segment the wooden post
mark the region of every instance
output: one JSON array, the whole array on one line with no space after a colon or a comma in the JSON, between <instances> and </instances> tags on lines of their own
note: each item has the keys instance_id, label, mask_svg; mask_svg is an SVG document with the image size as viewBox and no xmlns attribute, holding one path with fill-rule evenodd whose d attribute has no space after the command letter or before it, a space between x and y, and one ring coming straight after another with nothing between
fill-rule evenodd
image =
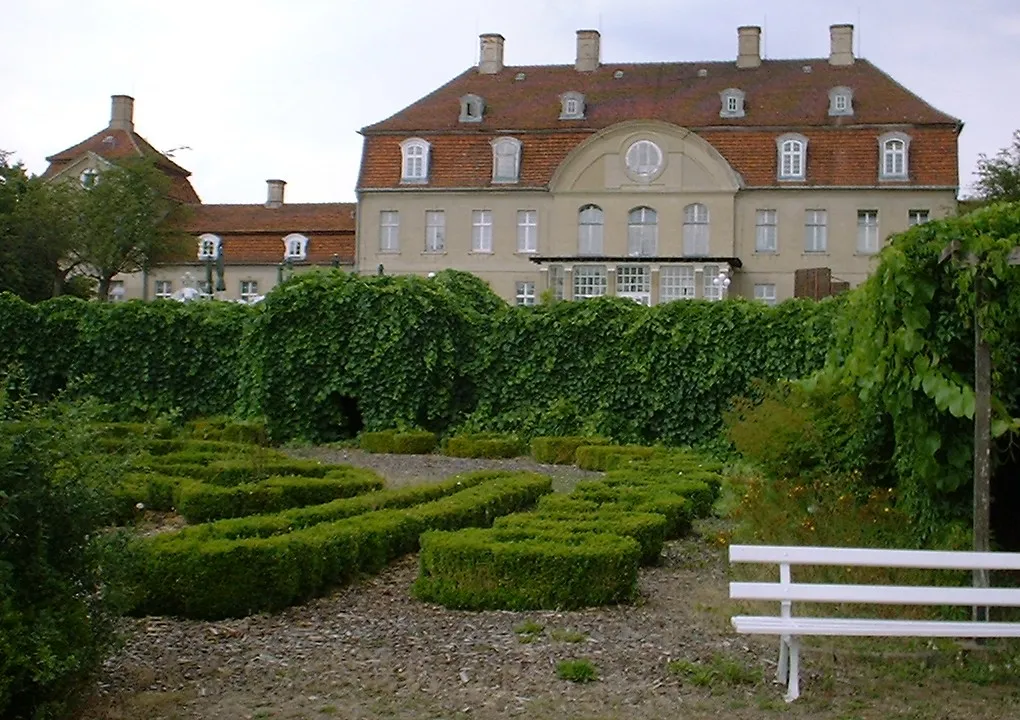
<instances>
[{"instance_id":1,"label":"wooden post","mask_svg":"<svg viewBox=\"0 0 1020 720\"><path fill-rule=\"evenodd\" d=\"M980 272L976 278L974 327L975 331L975 384L973 499L973 549L977 552L988 552L990 548L990 462L991 440L991 366L990 349L983 336L979 314L984 302L984 284ZM985 569L974 569L973 574L973 587L978 588L989 588L989 572ZM974 606L972 619L979 621L988 621L988 607Z\"/></svg>"}]
</instances>

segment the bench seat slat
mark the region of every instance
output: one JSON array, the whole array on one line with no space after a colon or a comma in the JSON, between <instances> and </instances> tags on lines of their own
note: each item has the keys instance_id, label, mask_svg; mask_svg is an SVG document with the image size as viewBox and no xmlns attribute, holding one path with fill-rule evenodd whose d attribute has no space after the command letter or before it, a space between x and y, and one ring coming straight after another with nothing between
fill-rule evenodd
<instances>
[{"instance_id":1,"label":"bench seat slat","mask_svg":"<svg viewBox=\"0 0 1020 720\"><path fill-rule=\"evenodd\" d=\"M1020 623L929 621L797 617L785 618L762 616L736 616L731 619L736 632L751 634L806 636L848 636L871 637L879 636L898 637L960 637L973 638L1020 637Z\"/></svg>"},{"instance_id":2,"label":"bench seat slat","mask_svg":"<svg viewBox=\"0 0 1020 720\"><path fill-rule=\"evenodd\" d=\"M914 568L925 569L983 569L1020 570L1020 553L953 551L899 550L797 546L769 546L731 545L729 549L730 563L784 563L792 565L822 565Z\"/></svg>"},{"instance_id":3,"label":"bench seat slat","mask_svg":"<svg viewBox=\"0 0 1020 720\"><path fill-rule=\"evenodd\" d=\"M730 587L730 597L734 599L757 600L825 602L853 602L877 604L910 605L954 605L1004 607L1020 607L1020 588L939 587L802 583L731 582Z\"/></svg>"}]
</instances>

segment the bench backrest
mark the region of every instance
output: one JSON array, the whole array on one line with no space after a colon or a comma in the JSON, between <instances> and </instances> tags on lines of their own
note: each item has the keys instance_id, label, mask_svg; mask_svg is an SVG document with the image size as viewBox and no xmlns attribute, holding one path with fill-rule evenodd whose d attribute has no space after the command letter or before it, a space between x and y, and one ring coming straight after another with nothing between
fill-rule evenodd
<instances>
[{"instance_id":1,"label":"bench backrest","mask_svg":"<svg viewBox=\"0 0 1020 720\"><path fill-rule=\"evenodd\" d=\"M973 570L1020 570L1020 553L898 550L790 546L761 546L731 545L729 553L730 563L779 564L781 580L777 583L747 582L730 582L730 597L736 599L783 601L785 616L791 601L917 605L977 605L999 607L1020 607L1020 588L927 587L910 586L798 583L791 582L790 566L795 565Z\"/></svg>"}]
</instances>

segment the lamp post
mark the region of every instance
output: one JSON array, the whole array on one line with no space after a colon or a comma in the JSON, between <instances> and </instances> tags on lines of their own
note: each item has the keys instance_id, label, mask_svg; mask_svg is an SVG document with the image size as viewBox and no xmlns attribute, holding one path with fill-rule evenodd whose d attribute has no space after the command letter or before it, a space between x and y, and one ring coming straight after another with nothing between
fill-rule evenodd
<instances>
[{"instance_id":1,"label":"lamp post","mask_svg":"<svg viewBox=\"0 0 1020 720\"><path fill-rule=\"evenodd\" d=\"M725 270L720 270L719 274L712 280L713 286L719 289L719 295L718 299L721 300L725 298L727 293L728 288L731 284L731 280L728 276Z\"/></svg>"}]
</instances>

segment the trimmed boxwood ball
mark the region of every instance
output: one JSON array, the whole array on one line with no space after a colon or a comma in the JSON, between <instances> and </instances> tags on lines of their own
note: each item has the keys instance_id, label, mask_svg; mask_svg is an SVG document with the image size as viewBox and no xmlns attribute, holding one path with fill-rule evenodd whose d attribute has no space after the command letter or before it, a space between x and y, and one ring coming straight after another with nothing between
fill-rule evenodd
<instances>
[{"instance_id":1,"label":"trimmed boxwood ball","mask_svg":"<svg viewBox=\"0 0 1020 720\"><path fill-rule=\"evenodd\" d=\"M662 514L607 510L581 515L536 510L528 513L517 513L499 518L492 525L496 528L511 528L533 531L536 535L552 531L578 533L608 533L632 538L638 542L641 548L641 565L655 564L660 557L665 538L667 520Z\"/></svg>"},{"instance_id":2,"label":"trimmed boxwood ball","mask_svg":"<svg viewBox=\"0 0 1020 720\"><path fill-rule=\"evenodd\" d=\"M638 565L642 549L633 538L606 533L590 533L562 531L536 532L528 528L469 529L456 532L429 532L421 536L420 573L411 591L420 599L456 609L501 609L514 610L571 609L627 602L636 597Z\"/></svg>"},{"instance_id":3,"label":"trimmed boxwood ball","mask_svg":"<svg viewBox=\"0 0 1020 720\"><path fill-rule=\"evenodd\" d=\"M638 446L587 445L578 447L576 451L576 464L580 469L595 471L605 471L624 466L632 460L650 458L655 451L654 447Z\"/></svg>"},{"instance_id":4,"label":"trimmed boxwood ball","mask_svg":"<svg viewBox=\"0 0 1020 720\"><path fill-rule=\"evenodd\" d=\"M531 455L537 462L545 464L574 464L577 447L585 446L608 445L610 441L609 438L572 436L548 436L534 438L531 443Z\"/></svg>"},{"instance_id":5,"label":"trimmed boxwood ball","mask_svg":"<svg viewBox=\"0 0 1020 720\"><path fill-rule=\"evenodd\" d=\"M525 454L525 446L518 436L490 433L454 436L448 439L443 449L444 454L452 457L475 458L512 458Z\"/></svg>"}]
</instances>

